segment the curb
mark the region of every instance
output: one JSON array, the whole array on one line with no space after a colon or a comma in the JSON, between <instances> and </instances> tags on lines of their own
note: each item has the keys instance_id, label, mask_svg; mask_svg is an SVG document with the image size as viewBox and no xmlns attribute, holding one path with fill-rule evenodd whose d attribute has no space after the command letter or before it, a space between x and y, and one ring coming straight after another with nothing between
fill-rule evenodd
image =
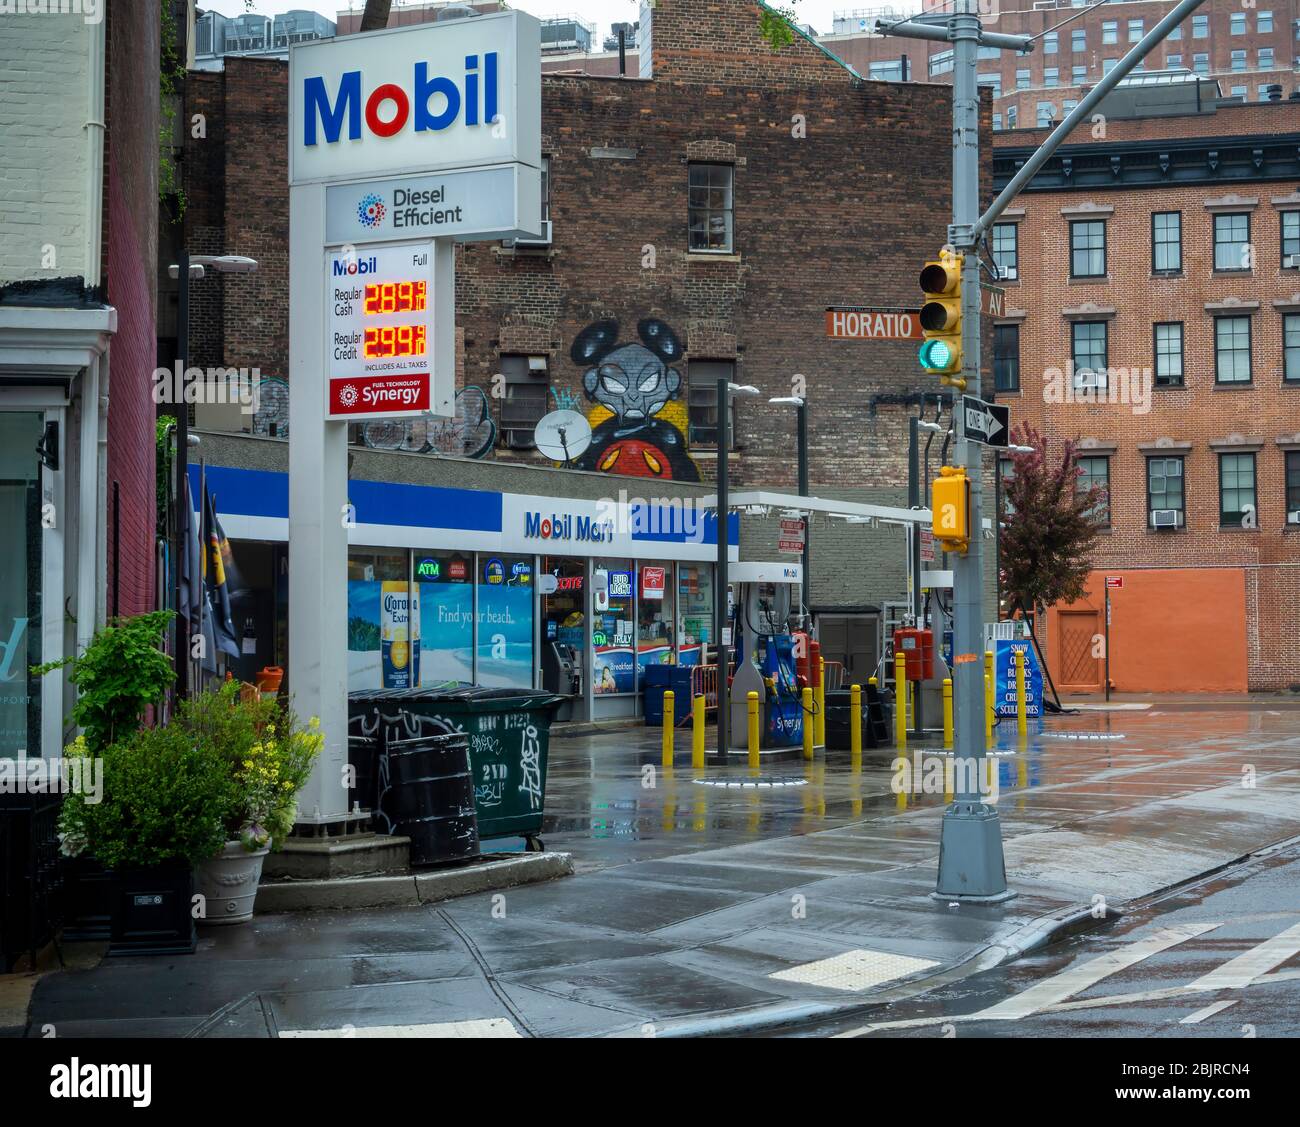
<instances>
[{"instance_id":1,"label":"curb","mask_svg":"<svg viewBox=\"0 0 1300 1127\"><path fill-rule=\"evenodd\" d=\"M418 906L467 895L556 879L574 873L573 855L566 853L537 853L517 855L503 855L484 863L463 868L394 876L355 877L329 880L280 881L262 884L259 888L255 905L256 913L357 909Z\"/></svg>"}]
</instances>

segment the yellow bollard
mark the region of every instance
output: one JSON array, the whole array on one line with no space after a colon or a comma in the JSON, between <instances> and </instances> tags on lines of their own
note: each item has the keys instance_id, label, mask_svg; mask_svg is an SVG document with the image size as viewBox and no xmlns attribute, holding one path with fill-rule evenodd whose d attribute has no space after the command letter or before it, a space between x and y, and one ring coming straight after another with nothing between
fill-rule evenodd
<instances>
[{"instance_id":1,"label":"yellow bollard","mask_svg":"<svg viewBox=\"0 0 1300 1127\"><path fill-rule=\"evenodd\" d=\"M662 738L662 766L669 767L673 766L674 750L675 712L675 693L671 690L666 690L663 695Z\"/></svg>"},{"instance_id":2,"label":"yellow bollard","mask_svg":"<svg viewBox=\"0 0 1300 1127\"><path fill-rule=\"evenodd\" d=\"M953 683L951 678L944 678L943 683L943 717L944 747L949 749L953 748L954 738L953 706Z\"/></svg>"},{"instance_id":3,"label":"yellow bollard","mask_svg":"<svg viewBox=\"0 0 1300 1127\"><path fill-rule=\"evenodd\" d=\"M900 751L907 747L907 717L908 683L906 677L906 657L900 650L895 656L895 745Z\"/></svg>"},{"instance_id":4,"label":"yellow bollard","mask_svg":"<svg viewBox=\"0 0 1300 1127\"><path fill-rule=\"evenodd\" d=\"M825 718L826 714L825 693L825 662L819 655L818 659L817 682L815 697L816 710L815 715L815 743L819 746L825 746Z\"/></svg>"},{"instance_id":5,"label":"yellow bollard","mask_svg":"<svg viewBox=\"0 0 1300 1127\"><path fill-rule=\"evenodd\" d=\"M759 747L760 743L759 700L757 691L750 691L747 695L747 731L748 763L751 768L757 768L760 762Z\"/></svg>"},{"instance_id":6,"label":"yellow bollard","mask_svg":"<svg viewBox=\"0 0 1300 1127\"><path fill-rule=\"evenodd\" d=\"M851 764L855 769L860 767L862 754L861 710L862 694L861 685L853 684L850 689L850 738Z\"/></svg>"},{"instance_id":7,"label":"yellow bollard","mask_svg":"<svg viewBox=\"0 0 1300 1127\"><path fill-rule=\"evenodd\" d=\"M1023 650L1015 650L1016 672L1017 718L1017 728L1018 736L1023 740L1027 735L1027 702L1025 676L1025 655Z\"/></svg>"},{"instance_id":8,"label":"yellow bollard","mask_svg":"<svg viewBox=\"0 0 1300 1127\"><path fill-rule=\"evenodd\" d=\"M693 698L692 718L693 723L692 766L696 770L705 768L705 695L700 694Z\"/></svg>"},{"instance_id":9,"label":"yellow bollard","mask_svg":"<svg viewBox=\"0 0 1300 1127\"><path fill-rule=\"evenodd\" d=\"M813 709L814 704L813 691L811 687L805 687L802 691L802 734L803 754L804 760L811 761L814 757L814 732Z\"/></svg>"}]
</instances>

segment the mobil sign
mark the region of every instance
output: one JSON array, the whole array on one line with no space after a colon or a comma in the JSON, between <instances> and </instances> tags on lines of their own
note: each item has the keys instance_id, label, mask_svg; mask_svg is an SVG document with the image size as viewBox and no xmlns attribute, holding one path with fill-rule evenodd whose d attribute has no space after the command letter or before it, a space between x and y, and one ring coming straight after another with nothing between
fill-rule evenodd
<instances>
[{"instance_id":1,"label":"mobil sign","mask_svg":"<svg viewBox=\"0 0 1300 1127\"><path fill-rule=\"evenodd\" d=\"M290 53L290 183L301 184L513 163L540 164L540 26L536 18L514 11L323 40L293 47Z\"/></svg>"}]
</instances>

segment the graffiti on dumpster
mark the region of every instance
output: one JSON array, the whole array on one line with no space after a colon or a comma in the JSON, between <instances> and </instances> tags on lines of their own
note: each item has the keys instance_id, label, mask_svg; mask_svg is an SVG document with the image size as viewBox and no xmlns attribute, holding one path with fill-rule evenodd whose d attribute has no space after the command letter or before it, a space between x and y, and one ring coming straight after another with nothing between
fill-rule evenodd
<instances>
[{"instance_id":1,"label":"graffiti on dumpster","mask_svg":"<svg viewBox=\"0 0 1300 1127\"><path fill-rule=\"evenodd\" d=\"M522 736L521 763L522 780L518 789L528 795L531 810L540 809L542 800L540 758L540 743L537 726L529 725L524 731Z\"/></svg>"}]
</instances>

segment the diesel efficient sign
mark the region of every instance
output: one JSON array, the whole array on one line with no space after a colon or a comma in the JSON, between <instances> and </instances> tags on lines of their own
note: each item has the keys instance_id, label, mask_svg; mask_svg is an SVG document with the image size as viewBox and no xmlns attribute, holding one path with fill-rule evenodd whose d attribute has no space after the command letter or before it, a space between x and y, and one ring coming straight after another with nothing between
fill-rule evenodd
<instances>
[{"instance_id":1,"label":"diesel efficient sign","mask_svg":"<svg viewBox=\"0 0 1300 1127\"><path fill-rule=\"evenodd\" d=\"M294 184L514 163L540 166L540 65L540 23L513 11L332 39L296 46L290 53L290 184Z\"/></svg>"}]
</instances>

